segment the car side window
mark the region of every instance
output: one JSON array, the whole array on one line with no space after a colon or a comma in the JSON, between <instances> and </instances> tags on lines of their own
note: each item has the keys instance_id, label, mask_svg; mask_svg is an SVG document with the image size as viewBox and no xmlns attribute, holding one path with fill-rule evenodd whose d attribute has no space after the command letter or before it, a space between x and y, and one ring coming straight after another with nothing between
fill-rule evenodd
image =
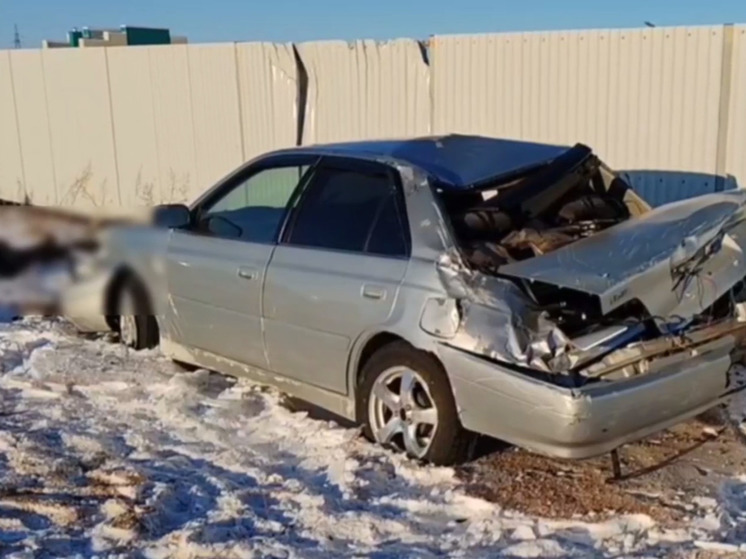
<instances>
[{"instance_id":1,"label":"car side window","mask_svg":"<svg viewBox=\"0 0 746 559\"><path fill-rule=\"evenodd\" d=\"M408 236L405 232L405 224L402 219L397 192L393 191L384 201L380 209L378 217L373 226L365 249L367 253L389 256L408 256Z\"/></svg>"},{"instance_id":2,"label":"car side window","mask_svg":"<svg viewBox=\"0 0 746 559\"><path fill-rule=\"evenodd\" d=\"M408 248L397 204L397 187L388 173L371 173L322 166L316 172L306 194L301 201L287 241L291 245L393 256L406 256Z\"/></svg>"},{"instance_id":3,"label":"car side window","mask_svg":"<svg viewBox=\"0 0 746 559\"><path fill-rule=\"evenodd\" d=\"M308 169L308 165L295 165L264 169L243 180L239 179L234 187L201 211L199 228L201 232L214 236L250 242L269 243L274 241L280 227L289 201L297 185Z\"/></svg>"}]
</instances>

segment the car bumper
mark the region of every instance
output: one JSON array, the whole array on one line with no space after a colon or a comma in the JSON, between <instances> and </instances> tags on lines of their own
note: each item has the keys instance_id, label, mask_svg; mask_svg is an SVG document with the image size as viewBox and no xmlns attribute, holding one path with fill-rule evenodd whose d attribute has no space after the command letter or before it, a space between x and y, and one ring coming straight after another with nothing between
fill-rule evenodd
<instances>
[{"instance_id":1,"label":"car bumper","mask_svg":"<svg viewBox=\"0 0 746 559\"><path fill-rule=\"evenodd\" d=\"M113 276L109 271L100 271L76 282L64 290L61 296L62 315L77 327L79 331L88 333L109 331L110 327L105 314L106 291Z\"/></svg>"},{"instance_id":2,"label":"car bumper","mask_svg":"<svg viewBox=\"0 0 746 559\"><path fill-rule=\"evenodd\" d=\"M739 342L732 336L724 336L697 348L651 361L650 372L629 379L611 382L597 382L578 389L563 388L502 367L482 357L447 346L440 346L439 353L449 375L463 426L470 430L497 438L540 453L562 458L581 459L596 456L669 427L701 413L724 401L732 394L746 387L738 377L741 367L734 355Z\"/></svg>"}]
</instances>

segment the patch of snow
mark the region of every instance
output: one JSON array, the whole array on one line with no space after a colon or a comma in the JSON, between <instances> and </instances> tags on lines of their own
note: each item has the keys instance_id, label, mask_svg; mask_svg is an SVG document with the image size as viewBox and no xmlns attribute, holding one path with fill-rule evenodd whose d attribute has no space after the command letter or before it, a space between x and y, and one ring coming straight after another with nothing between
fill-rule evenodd
<instances>
[{"instance_id":1,"label":"patch of snow","mask_svg":"<svg viewBox=\"0 0 746 559\"><path fill-rule=\"evenodd\" d=\"M536 535L532 527L527 525L521 525L516 528L512 533L512 538L519 541L526 540L536 540Z\"/></svg>"},{"instance_id":2,"label":"patch of snow","mask_svg":"<svg viewBox=\"0 0 746 559\"><path fill-rule=\"evenodd\" d=\"M0 325L0 546L5 557L141 556L156 559L170 557L291 557L406 556L513 557L664 556L672 550L739 549L746 537L746 477L726 484L718 501L701 501L689 527L668 531L643 515L618 516L601 522L531 518L464 494L451 468L425 467L363 441L357 431L282 408L278 394L249 383L201 370L187 374L154 351L136 352L98 340L84 340L74 336L63 321L26 320Z\"/></svg>"}]
</instances>

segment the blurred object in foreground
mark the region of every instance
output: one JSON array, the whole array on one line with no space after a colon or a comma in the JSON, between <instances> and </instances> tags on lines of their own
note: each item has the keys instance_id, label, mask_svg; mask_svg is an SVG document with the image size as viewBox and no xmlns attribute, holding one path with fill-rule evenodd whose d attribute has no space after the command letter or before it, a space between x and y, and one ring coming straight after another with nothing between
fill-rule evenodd
<instances>
[{"instance_id":1,"label":"blurred object in foreground","mask_svg":"<svg viewBox=\"0 0 746 559\"><path fill-rule=\"evenodd\" d=\"M76 272L95 256L101 249L100 236L109 226L133 224L144 221L138 216L85 215L64 209L23 205L0 205L0 320L5 321L24 315L50 315L61 314L61 294L73 286L76 279Z\"/></svg>"}]
</instances>

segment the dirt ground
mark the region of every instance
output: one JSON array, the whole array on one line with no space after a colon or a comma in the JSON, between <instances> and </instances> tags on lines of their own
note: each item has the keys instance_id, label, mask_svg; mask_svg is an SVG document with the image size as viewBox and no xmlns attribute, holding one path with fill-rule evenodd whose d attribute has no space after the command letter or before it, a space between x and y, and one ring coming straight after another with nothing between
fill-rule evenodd
<instances>
[{"instance_id":1,"label":"dirt ground","mask_svg":"<svg viewBox=\"0 0 746 559\"><path fill-rule=\"evenodd\" d=\"M499 504L508 509L549 518L594 517L603 517L613 513L644 513L665 524L684 523L695 509L711 506L721 483L743 469L746 459L746 445L722 419L718 410L647 439L624 447L620 451L622 478L613 482L610 456L582 461L569 461L547 458L513 447L498 448L495 442L484 442L481 457L459 468L457 472L469 493Z\"/></svg>"}]
</instances>

